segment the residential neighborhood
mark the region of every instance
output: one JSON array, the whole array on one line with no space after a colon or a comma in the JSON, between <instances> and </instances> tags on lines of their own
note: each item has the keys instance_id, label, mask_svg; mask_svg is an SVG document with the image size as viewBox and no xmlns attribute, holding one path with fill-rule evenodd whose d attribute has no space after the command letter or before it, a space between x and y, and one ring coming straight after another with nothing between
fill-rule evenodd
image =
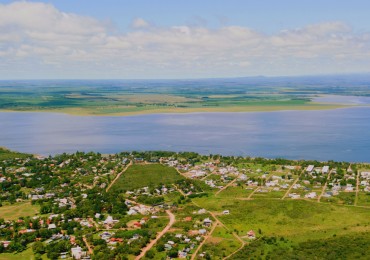
<instances>
[{"instance_id":1,"label":"residential neighborhood","mask_svg":"<svg viewBox=\"0 0 370 260\"><path fill-rule=\"evenodd\" d=\"M348 205L370 210L370 166L366 164L308 162L304 161L272 160L235 157L205 156L192 153L149 152L106 155L79 152L74 154L64 154L51 157L40 157L12 158L1 162L0 186L2 190L1 197L0 238L0 253L11 254L30 252L37 259L44 257L52 259L113 259L117 257L127 257L149 259L154 257L196 259L212 257L216 259L236 253L247 244L264 237L262 227L247 223L240 229L226 227L239 212L232 206L217 207L217 204L207 204L207 201L249 201L302 201L331 205ZM223 250L217 249L215 240L224 243ZM197 204L208 205L208 209Z\"/></svg>"}]
</instances>

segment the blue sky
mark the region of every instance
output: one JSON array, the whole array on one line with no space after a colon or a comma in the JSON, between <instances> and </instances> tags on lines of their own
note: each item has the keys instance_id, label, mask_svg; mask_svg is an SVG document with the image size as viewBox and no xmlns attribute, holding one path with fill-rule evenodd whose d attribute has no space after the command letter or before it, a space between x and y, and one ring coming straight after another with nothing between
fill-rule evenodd
<instances>
[{"instance_id":1,"label":"blue sky","mask_svg":"<svg viewBox=\"0 0 370 260\"><path fill-rule=\"evenodd\" d=\"M343 1L339 0L324 0L320 1L310 0L188 0L184 1L176 0L102 0L59 0L57 1L29 1L50 3L62 11L91 16L103 20L110 20L123 30L127 30L128 26L134 18L139 17L155 23L160 26L167 26L202 23L206 22L207 26L214 27L225 25L235 25L244 26L268 33L272 33L289 28L301 27L310 24L331 21L343 21L359 31L370 30L370 1L362 0ZM0 3L10 3L15 1L0 1Z\"/></svg>"},{"instance_id":2,"label":"blue sky","mask_svg":"<svg viewBox=\"0 0 370 260\"><path fill-rule=\"evenodd\" d=\"M0 78L172 78L223 77L266 75L270 76L370 72L370 1L358 0L351 1L261 0L257 1L239 0L189 0L185 1L167 0L137 0L133 1L115 0L94 1L80 0L60 0L56 1L0 1L0 65Z\"/></svg>"}]
</instances>

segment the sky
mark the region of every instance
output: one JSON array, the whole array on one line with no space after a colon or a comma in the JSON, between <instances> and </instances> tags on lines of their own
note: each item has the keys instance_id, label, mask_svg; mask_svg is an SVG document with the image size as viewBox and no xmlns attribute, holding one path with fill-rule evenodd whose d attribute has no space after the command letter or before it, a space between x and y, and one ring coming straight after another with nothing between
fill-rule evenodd
<instances>
[{"instance_id":1,"label":"sky","mask_svg":"<svg viewBox=\"0 0 370 260\"><path fill-rule=\"evenodd\" d=\"M0 79L140 79L241 77L250 76L288 76L334 74L363 73L370 73L370 1L361 0L343 1L323 0L319 1L267 0L250 1L246 0L128 0L67 0L45 1L0 1Z\"/></svg>"}]
</instances>

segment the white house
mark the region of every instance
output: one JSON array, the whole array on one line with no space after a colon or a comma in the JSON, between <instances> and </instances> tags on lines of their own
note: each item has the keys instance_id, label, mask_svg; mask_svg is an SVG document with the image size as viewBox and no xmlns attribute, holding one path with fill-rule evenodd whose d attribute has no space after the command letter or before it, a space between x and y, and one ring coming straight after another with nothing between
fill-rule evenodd
<instances>
[{"instance_id":1,"label":"white house","mask_svg":"<svg viewBox=\"0 0 370 260\"><path fill-rule=\"evenodd\" d=\"M312 172L314 169L314 165L310 165L306 168L306 172Z\"/></svg>"},{"instance_id":2,"label":"white house","mask_svg":"<svg viewBox=\"0 0 370 260\"><path fill-rule=\"evenodd\" d=\"M329 166L323 166L322 168L322 172L323 174L327 174L329 171Z\"/></svg>"}]
</instances>

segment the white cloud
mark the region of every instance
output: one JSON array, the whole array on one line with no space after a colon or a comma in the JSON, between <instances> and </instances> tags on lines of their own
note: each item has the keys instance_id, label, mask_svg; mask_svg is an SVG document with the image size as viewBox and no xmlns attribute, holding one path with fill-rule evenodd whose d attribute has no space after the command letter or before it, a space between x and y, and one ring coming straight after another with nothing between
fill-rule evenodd
<instances>
[{"instance_id":1,"label":"white cloud","mask_svg":"<svg viewBox=\"0 0 370 260\"><path fill-rule=\"evenodd\" d=\"M309 25L303 28L288 29L272 35L267 35L245 27L235 26L226 26L215 29L210 29L204 26L176 26L164 28L153 26L141 18L136 18L131 25L131 32L119 33L111 25L93 18L59 11L54 6L42 3L15 2L7 5L0 5L0 61L3 65L0 70L0 77L47 78L60 77L67 78L143 78L236 76L259 75L284 75L347 72L361 72L370 70L370 33L356 33L346 24L339 22L331 22Z\"/></svg>"},{"instance_id":2,"label":"white cloud","mask_svg":"<svg viewBox=\"0 0 370 260\"><path fill-rule=\"evenodd\" d=\"M133 28L143 28L148 27L151 25L148 22L141 18L137 18L133 20L132 25Z\"/></svg>"}]
</instances>

